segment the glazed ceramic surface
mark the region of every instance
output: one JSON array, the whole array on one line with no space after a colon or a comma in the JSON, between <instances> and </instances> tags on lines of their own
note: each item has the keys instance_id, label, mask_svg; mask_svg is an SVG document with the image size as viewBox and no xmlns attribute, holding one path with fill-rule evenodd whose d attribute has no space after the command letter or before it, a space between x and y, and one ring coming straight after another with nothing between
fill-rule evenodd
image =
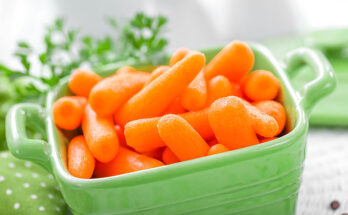
<instances>
[{"instance_id":1,"label":"glazed ceramic surface","mask_svg":"<svg viewBox=\"0 0 348 215\"><path fill-rule=\"evenodd\" d=\"M348 86L348 29L328 29L310 33L306 35L299 35L275 39L265 42L266 46L272 51L278 59L282 59L288 51L296 48L305 46L317 49L322 52L327 57L335 72L337 79L337 87L333 93L319 102L313 110L310 119L310 125L329 126L348 126L348 102L347 98ZM307 82L313 78L313 73L312 68L307 65L304 65L298 69L299 73L294 79L294 88L299 89Z\"/></svg>"},{"instance_id":2,"label":"glazed ceramic surface","mask_svg":"<svg viewBox=\"0 0 348 215\"><path fill-rule=\"evenodd\" d=\"M67 140L61 131L54 125L52 117L52 105L56 99L62 96L71 94L67 87L67 79L63 80L55 90L49 93L45 108L35 104L20 104L13 107L7 115L7 139L10 150L16 157L33 161L40 164L53 174L67 203L74 214L116 214L123 215L134 214L163 215L186 214L208 215L215 214L228 214L249 215L253 214L284 215L293 215L296 207L297 194L301 181L301 177L305 155L306 137L308 129L308 119L310 112L317 101L332 91L335 85L334 73L325 57L319 53L309 49L298 49L290 53L282 64L276 61L267 49L257 44L250 44L255 55L255 64L254 69L263 69L271 71L280 79L282 89L277 99L285 105L288 119L284 135L276 140L241 149L157 168L107 178L89 179L81 179L71 176L66 169L66 152ZM303 64L309 65L315 73L315 78L302 86L301 90L295 91L286 72L294 72ZM28 126L35 127L42 135L43 139L32 139L25 133ZM121 64L115 64L103 69L100 75L107 76L113 74ZM207 62L220 51L220 47L202 51L206 54ZM132 62L125 63L143 70L151 71L153 66L140 65Z\"/></svg>"}]
</instances>

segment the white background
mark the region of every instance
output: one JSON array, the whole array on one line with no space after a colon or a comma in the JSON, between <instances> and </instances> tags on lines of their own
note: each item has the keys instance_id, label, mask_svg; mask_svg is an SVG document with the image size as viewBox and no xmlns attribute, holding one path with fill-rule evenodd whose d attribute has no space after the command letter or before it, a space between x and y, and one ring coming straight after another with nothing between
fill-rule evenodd
<instances>
[{"instance_id":1,"label":"white background","mask_svg":"<svg viewBox=\"0 0 348 215\"><path fill-rule=\"evenodd\" d=\"M119 18L131 17L136 11L144 11L149 14L163 14L169 18L168 36L170 40L170 51L179 46L184 46L197 49L218 44L222 44L233 39L252 40L259 40L321 28L348 26L348 1L344 0L146 0L100 0L96 1L86 0L0 0L0 61L6 61L11 60L11 54L18 39L27 40L39 47L45 26L50 23L57 17L65 17L70 27L78 27L82 32L97 35L102 35L109 30L103 19L108 16Z\"/></svg>"}]
</instances>

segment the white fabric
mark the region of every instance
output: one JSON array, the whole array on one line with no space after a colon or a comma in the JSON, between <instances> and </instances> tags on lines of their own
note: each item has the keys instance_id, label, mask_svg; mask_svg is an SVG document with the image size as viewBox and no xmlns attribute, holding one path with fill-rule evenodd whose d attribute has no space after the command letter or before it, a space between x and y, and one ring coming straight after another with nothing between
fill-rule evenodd
<instances>
[{"instance_id":1,"label":"white fabric","mask_svg":"<svg viewBox=\"0 0 348 215\"><path fill-rule=\"evenodd\" d=\"M314 128L309 131L305 168L303 175L303 181L300 189L297 210L297 215L339 215L343 213L348 213L348 128L342 128L330 129L324 128ZM334 200L340 201L340 207L334 212L330 207L330 203Z\"/></svg>"}]
</instances>

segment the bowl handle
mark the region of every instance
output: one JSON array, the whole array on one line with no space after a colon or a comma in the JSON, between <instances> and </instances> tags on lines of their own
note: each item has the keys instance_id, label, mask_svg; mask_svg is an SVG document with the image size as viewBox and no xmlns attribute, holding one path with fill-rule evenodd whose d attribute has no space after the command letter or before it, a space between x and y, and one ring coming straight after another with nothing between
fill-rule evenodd
<instances>
[{"instance_id":1,"label":"bowl handle","mask_svg":"<svg viewBox=\"0 0 348 215\"><path fill-rule=\"evenodd\" d=\"M38 124L44 122L44 111L40 105L27 103L14 105L7 114L6 119L6 138L8 146L12 154L16 157L21 159L30 160L42 166L51 173L50 159L48 153L48 145L45 140L37 139L31 139L27 137L27 121L30 126L36 130L44 131L45 129L44 124Z\"/></svg>"},{"instance_id":2,"label":"bowl handle","mask_svg":"<svg viewBox=\"0 0 348 215\"><path fill-rule=\"evenodd\" d=\"M321 52L308 48L299 48L290 52L286 55L285 62L286 65L285 70L288 74L291 80L300 70L298 69L304 65L308 65L312 68L316 75L314 79L304 85L298 93L301 105L306 113L309 114L314 106L320 99L329 94L335 89L336 85L336 80L334 71L327 59Z\"/></svg>"}]
</instances>

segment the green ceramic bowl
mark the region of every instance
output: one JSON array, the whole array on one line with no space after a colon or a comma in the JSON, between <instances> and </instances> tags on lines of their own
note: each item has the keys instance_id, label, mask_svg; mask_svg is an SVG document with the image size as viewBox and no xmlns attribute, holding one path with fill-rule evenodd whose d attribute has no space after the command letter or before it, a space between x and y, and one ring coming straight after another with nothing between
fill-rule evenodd
<instances>
[{"instance_id":1,"label":"green ceramic bowl","mask_svg":"<svg viewBox=\"0 0 348 215\"><path fill-rule=\"evenodd\" d=\"M67 203L74 214L145 214L152 215L195 214L199 215L224 214L235 214L244 215L248 214L289 215L295 212L298 191L301 181L301 177L305 155L306 138L308 127L308 116L312 108L318 100L332 91L335 86L335 80L333 71L324 56L309 49L298 49L290 53L285 61L285 69L278 63L268 50L259 45L251 44L255 57L255 64L254 69L265 69L274 73L281 80L282 90L278 99L283 103L287 111L288 117L285 135L273 141L241 149L157 168L111 177L85 180L73 177L66 171L66 139L53 123L51 111L53 102L59 97L70 94L66 79L52 92L48 96L45 108L35 104L20 104L13 107L7 115L7 139L10 150L16 157L33 161L40 164L53 174ZM302 64L310 65L316 73L316 78L305 84L300 91L295 91L285 71L294 71ZM36 128L46 138L40 139L30 139L26 133L26 127ZM208 61L222 48L215 48L203 51ZM105 70L102 75L106 76L114 73L116 67Z\"/></svg>"},{"instance_id":2,"label":"green ceramic bowl","mask_svg":"<svg viewBox=\"0 0 348 215\"><path fill-rule=\"evenodd\" d=\"M310 119L310 125L317 126L341 126L348 127L348 100L343 98L347 98L348 86L348 28L343 28L341 29L327 29L296 35L274 38L263 43L272 51L276 58L281 59L285 56L288 51L301 47L308 47L316 49L322 52L327 58L331 64L335 72L337 79L337 86L334 92L324 99L319 102L312 111ZM307 82L313 78L313 74L312 70L309 66L305 65L298 69L300 74L293 78L294 82L294 88L299 89Z\"/></svg>"}]
</instances>

